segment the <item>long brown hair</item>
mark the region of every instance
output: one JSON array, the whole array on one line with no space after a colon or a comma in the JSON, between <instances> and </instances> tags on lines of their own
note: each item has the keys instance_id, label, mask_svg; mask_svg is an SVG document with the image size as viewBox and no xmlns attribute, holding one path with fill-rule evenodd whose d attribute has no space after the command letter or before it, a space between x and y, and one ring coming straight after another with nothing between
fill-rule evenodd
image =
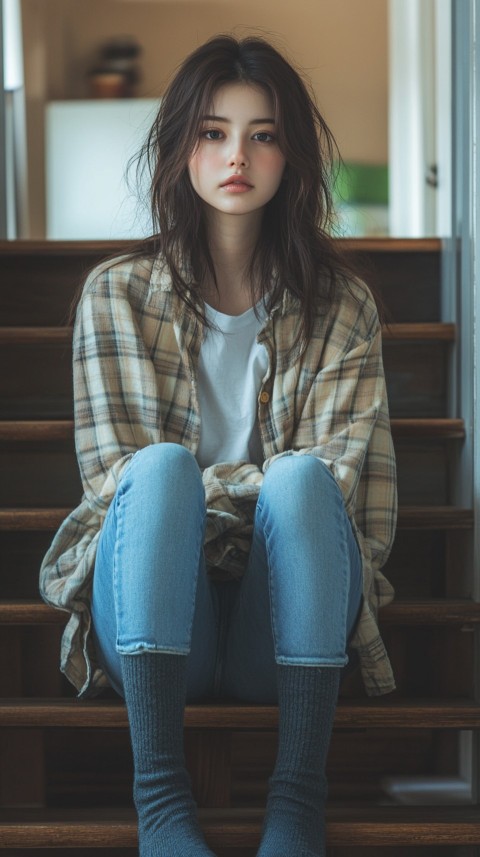
<instances>
[{"instance_id":1,"label":"long brown hair","mask_svg":"<svg viewBox=\"0 0 480 857\"><path fill-rule=\"evenodd\" d=\"M206 42L188 56L178 68L164 95L156 118L138 158L137 175L139 186L144 185L146 169L149 181L153 236L137 244L132 255L163 255L170 271L173 287L184 302L207 327L204 307L195 285L203 282L207 273L216 284L215 270L210 252L202 201L193 188L188 171L188 163L197 144L204 116L210 112L215 93L224 83L241 82L261 87L273 101L278 145L286 159L285 179L265 208L259 237L249 268L253 305L262 297L270 309L287 289L299 299L302 310L299 338L306 343L310 338L316 312L323 306L328 309L339 281L345 282L353 272L351 266L336 247L332 237L335 231L332 191L335 165L341 161L334 137L317 107L309 86L287 60L268 41L255 37L237 39L230 35L219 35Z\"/></svg>"}]
</instances>

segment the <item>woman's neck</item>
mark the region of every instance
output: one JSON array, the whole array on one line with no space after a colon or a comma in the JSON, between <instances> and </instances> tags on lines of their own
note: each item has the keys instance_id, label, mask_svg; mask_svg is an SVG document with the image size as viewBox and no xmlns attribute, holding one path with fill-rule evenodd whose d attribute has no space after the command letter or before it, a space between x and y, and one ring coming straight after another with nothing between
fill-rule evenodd
<instances>
[{"instance_id":1,"label":"woman's neck","mask_svg":"<svg viewBox=\"0 0 480 857\"><path fill-rule=\"evenodd\" d=\"M221 312L231 315L239 315L251 307L254 302L252 298L252 285L248 276L248 269L259 236L262 212L251 212L248 217L227 215L214 210L209 210L207 216L207 225L210 251L214 265L217 281L217 288L213 282L206 282L201 286L206 302Z\"/></svg>"}]
</instances>

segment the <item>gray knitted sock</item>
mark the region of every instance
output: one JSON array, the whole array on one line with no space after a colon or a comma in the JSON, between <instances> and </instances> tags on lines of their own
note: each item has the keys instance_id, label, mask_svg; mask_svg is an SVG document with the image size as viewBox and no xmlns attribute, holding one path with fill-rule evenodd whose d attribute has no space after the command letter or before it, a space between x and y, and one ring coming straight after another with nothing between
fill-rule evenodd
<instances>
[{"instance_id":1,"label":"gray knitted sock","mask_svg":"<svg viewBox=\"0 0 480 857\"><path fill-rule=\"evenodd\" d=\"M134 761L134 799L138 815L139 849L140 857L215 857L207 845L199 825L189 777L185 768L183 742L183 720L186 692L186 655L155 653L142 653L137 655L121 655L122 672Z\"/></svg>"},{"instance_id":2,"label":"gray knitted sock","mask_svg":"<svg viewBox=\"0 0 480 857\"><path fill-rule=\"evenodd\" d=\"M278 665L279 719L279 747L274 772L269 781L269 790L261 842L257 857L325 857L325 827L324 814L327 791L325 768L339 689L341 669L331 667L326 668Z\"/></svg>"}]
</instances>

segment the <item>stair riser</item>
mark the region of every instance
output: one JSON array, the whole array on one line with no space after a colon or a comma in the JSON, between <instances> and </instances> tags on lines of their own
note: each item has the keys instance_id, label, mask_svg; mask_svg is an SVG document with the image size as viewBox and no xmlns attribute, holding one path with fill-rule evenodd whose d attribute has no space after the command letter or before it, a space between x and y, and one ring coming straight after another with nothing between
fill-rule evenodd
<instances>
[{"instance_id":1,"label":"stair riser","mask_svg":"<svg viewBox=\"0 0 480 857\"><path fill-rule=\"evenodd\" d=\"M74 295L85 278L87 271L104 258L126 252L129 242L106 242L94 249L90 243L72 245L65 251L58 242L51 242L39 252L27 254L21 249L15 253L15 247L6 245L1 260L0 314L4 326L38 325L51 326L65 324ZM430 249L423 248L421 253L391 246L383 252L377 249L373 252L367 249L362 241L349 241L344 247L354 251L357 262L364 267L363 276L366 282L376 289L384 302L390 321L401 322L434 322L440 320L440 242L435 242Z\"/></svg>"},{"instance_id":2,"label":"stair riser","mask_svg":"<svg viewBox=\"0 0 480 857\"><path fill-rule=\"evenodd\" d=\"M25 744L34 731L41 751L48 750L48 763L45 774L48 805L74 809L87 806L130 806L133 774L130 740L127 730L76 729L73 737L70 729L55 728L42 730L14 729L0 729L0 740ZM399 775L411 775L431 779L436 776L431 764L434 755L440 753L446 758L454 757L458 750L458 737L452 730L388 729L349 730L335 729L330 746L327 769L330 802L355 801L360 794L369 805L385 797L383 782L386 774L393 770ZM227 734L217 730L214 738L229 741L231 803L235 806L264 807L266 801L268 780L274 767L277 747L277 733L270 731L233 731ZM190 774L198 784L196 798L200 806L206 805L200 777L196 773L197 755L202 746L205 733L188 727L184 732L187 764Z\"/></svg>"},{"instance_id":3,"label":"stair riser","mask_svg":"<svg viewBox=\"0 0 480 857\"><path fill-rule=\"evenodd\" d=\"M72 396L71 347L61 343L46 344L0 344L0 365L9 366L11 370L0 375L0 419L33 419L38 418L67 419L72 418ZM387 340L384 345L384 360L391 417L447 417L446 383L449 343L429 342L396 342Z\"/></svg>"},{"instance_id":4,"label":"stair riser","mask_svg":"<svg viewBox=\"0 0 480 857\"><path fill-rule=\"evenodd\" d=\"M381 627L383 637L390 655L397 683L397 691L401 698L414 698L470 697L472 693L471 680L474 658L474 634L457 628ZM0 689L0 699L17 696L50 698L72 693L59 671L60 642L63 626L58 624L32 626L10 625L0 626L0 646L7 660L9 654L18 660L19 670L4 678ZM356 673L345 680L341 695L347 697L362 697L361 676ZM70 726L81 725L76 718L76 714L67 710L55 719L55 712L46 712L38 725L61 726L63 716L74 718ZM398 714L399 720L390 724L391 713L384 714L381 707L377 715L380 724L385 722L391 725L404 725L403 714ZM19 725L36 725L37 719L27 711L18 713L23 719ZM369 725L363 718L359 723L352 715L352 720L345 724L355 727ZM446 657L455 658L452 667L445 667ZM95 725L102 726L102 714L96 716ZM0 724L6 724L5 715L0 710ZM439 721L437 729L449 723L448 719ZM421 725L414 718L413 725Z\"/></svg>"},{"instance_id":5,"label":"stair riser","mask_svg":"<svg viewBox=\"0 0 480 857\"><path fill-rule=\"evenodd\" d=\"M390 558L385 569L386 575L394 586L399 598L443 598L448 590L450 597L470 597L472 592L471 571L463 573L460 555L456 560L452 573L454 579L448 584L446 562L450 551L449 544L456 548L457 534L432 530L406 531L398 530ZM39 531L20 531L0 531L1 581L1 591L3 599L36 599L38 595L38 574L41 562L53 538L53 530Z\"/></svg>"},{"instance_id":6,"label":"stair riser","mask_svg":"<svg viewBox=\"0 0 480 857\"><path fill-rule=\"evenodd\" d=\"M2 477L0 484L0 507L74 507L83 493L72 439L68 442L50 442L44 444L0 442L0 470ZM448 456L443 442L419 442L399 439L395 444L397 460L399 502L403 505L449 505Z\"/></svg>"},{"instance_id":7,"label":"stair riser","mask_svg":"<svg viewBox=\"0 0 480 857\"><path fill-rule=\"evenodd\" d=\"M0 419L71 419L73 397L71 359L71 350L69 346L53 344L54 345L0 345L0 365L9 367L9 371L1 373L0 382Z\"/></svg>"}]
</instances>

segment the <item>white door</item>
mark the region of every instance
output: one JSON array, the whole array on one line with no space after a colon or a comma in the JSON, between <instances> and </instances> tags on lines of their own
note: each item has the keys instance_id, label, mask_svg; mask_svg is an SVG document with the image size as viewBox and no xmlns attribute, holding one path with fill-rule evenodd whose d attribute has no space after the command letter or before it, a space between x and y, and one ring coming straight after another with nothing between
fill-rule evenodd
<instances>
[{"instance_id":1,"label":"white door","mask_svg":"<svg viewBox=\"0 0 480 857\"><path fill-rule=\"evenodd\" d=\"M451 202L452 194L451 161L452 152L451 87L452 26L450 0L389 0L389 52L390 60L389 101L389 223L391 235L404 237L449 236L451 232Z\"/></svg>"}]
</instances>

